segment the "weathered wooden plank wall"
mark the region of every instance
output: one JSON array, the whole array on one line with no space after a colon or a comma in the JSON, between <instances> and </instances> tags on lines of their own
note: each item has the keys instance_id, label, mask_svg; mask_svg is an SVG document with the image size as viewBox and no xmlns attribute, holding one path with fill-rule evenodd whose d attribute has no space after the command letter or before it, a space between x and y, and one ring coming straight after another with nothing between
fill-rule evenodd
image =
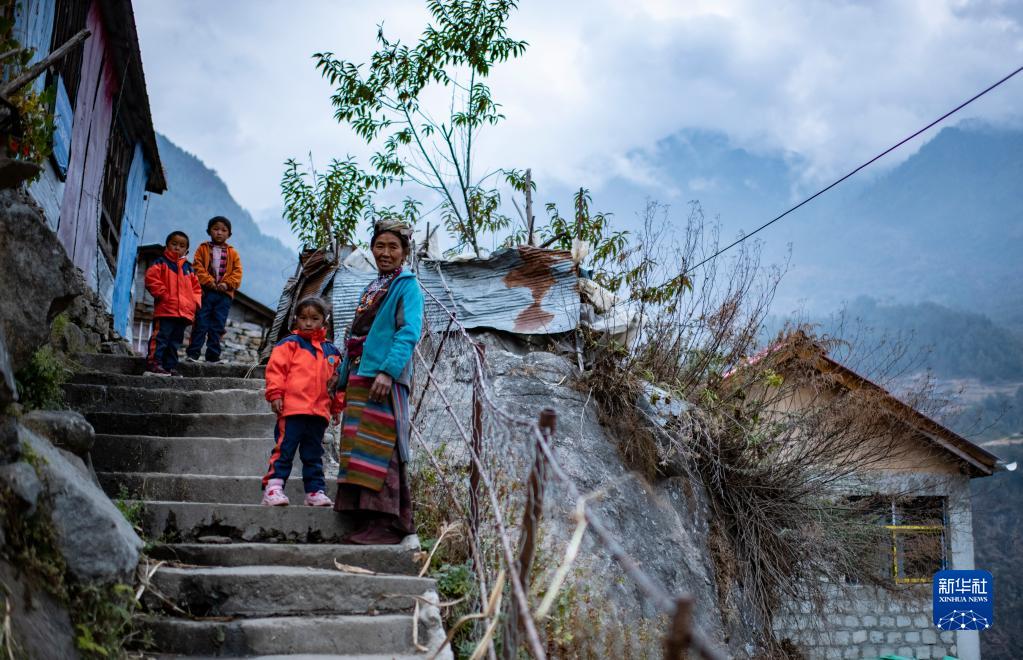
<instances>
[{"instance_id":1,"label":"weathered wooden plank wall","mask_svg":"<svg viewBox=\"0 0 1023 660\"><path fill-rule=\"evenodd\" d=\"M55 82L56 92L54 119L53 150L53 158L61 177L65 177L69 163L71 139L72 135L74 114L65 86L63 78L58 75Z\"/></svg>"},{"instance_id":2,"label":"weathered wooden plank wall","mask_svg":"<svg viewBox=\"0 0 1023 660\"><path fill-rule=\"evenodd\" d=\"M48 54L50 50L54 20L56 0L17 0L15 12L15 19L14 36L23 47L35 49L29 63L36 63ZM44 90L46 82L45 76L39 76L32 84L35 90L40 92Z\"/></svg>"},{"instance_id":3,"label":"weathered wooden plank wall","mask_svg":"<svg viewBox=\"0 0 1023 660\"><path fill-rule=\"evenodd\" d=\"M56 0L17 0L15 7L15 24L13 32L15 37L23 47L35 49L29 62L34 63L49 54L53 32ZM63 196L64 183L51 163L44 163L42 175L29 185L29 191L42 208L50 228L56 230ZM40 76L32 84L35 91L41 91L45 88L46 76ZM70 129L71 114L69 104L67 109L67 125ZM58 98L57 114L61 114L62 109ZM62 101L67 105L67 95L64 94ZM57 152L55 139L55 157ZM68 144L71 137L68 133Z\"/></svg>"},{"instance_id":4,"label":"weathered wooden plank wall","mask_svg":"<svg viewBox=\"0 0 1023 660\"><path fill-rule=\"evenodd\" d=\"M145 186L148 179L150 167L144 156L141 143L136 143L128 177L125 205L121 228L118 258L112 298L112 312L115 330L127 339L131 340L131 321L133 309L133 292L132 287L135 270L137 248L143 231Z\"/></svg>"},{"instance_id":5,"label":"weathered wooden plank wall","mask_svg":"<svg viewBox=\"0 0 1023 660\"><path fill-rule=\"evenodd\" d=\"M65 186L65 182L61 179L52 163L43 163L42 170L39 178L29 184L28 189L30 194L42 209L48 225L51 230L56 231L58 226Z\"/></svg>"},{"instance_id":6,"label":"weathered wooden plank wall","mask_svg":"<svg viewBox=\"0 0 1023 660\"><path fill-rule=\"evenodd\" d=\"M116 89L116 78L106 57L107 49L106 31L102 23L98 2L94 1L89 8L86 24L91 33L84 46L81 75L75 106L68 177L61 209L58 236L73 261L83 272L89 285L95 287L97 283L97 231L102 196L101 190Z\"/></svg>"}]
</instances>

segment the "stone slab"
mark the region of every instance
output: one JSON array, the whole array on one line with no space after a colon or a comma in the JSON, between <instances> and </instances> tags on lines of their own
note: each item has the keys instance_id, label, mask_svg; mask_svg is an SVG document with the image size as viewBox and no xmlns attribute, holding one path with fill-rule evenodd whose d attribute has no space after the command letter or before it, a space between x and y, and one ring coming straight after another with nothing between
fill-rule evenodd
<instances>
[{"instance_id":1,"label":"stone slab","mask_svg":"<svg viewBox=\"0 0 1023 660\"><path fill-rule=\"evenodd\" d=\"M95 370L128 375L140 375L145 372L146 360L143 356L125 356L89 353L83 353L75 356L75 361L85 369ZM258 365L231 364L198 362L193 364L183 359L179 364L179 370L183 377L220 377L263 378L265 367Z\"/></svg>"},{"instance_id":2,"label":"stone slab","mask_svg":"<svg viewBox=\"0 0 1023 660\"><path fill-rule=\"evenodd\" d=\"M92 457L96 470L108 472L131 472L183 474L214 474L259 478L266 471L273 441L270 437L229 438L213 437L170 437L102 434L96 436ZM248 502L259 492L257 484L254 491L250 490ZM296 457L296 467L300 470L300 462Z\"/></svg>"},{"instance_id":3,"label":"stone slab","mask_svg":"<svg viewBox=\"0 0 1023 660\"><path fill-rule=\"evenodd\" d=\"M143 505L143 531L148 538L170 542L191 542L205 536L219 536L231 539L252 542L337 543L355 527L350 519L327 508L299 506L277 507L264 507L258 504L250 505L147 501Z\"/></svg>"},{"instance_id":4,"label":"stone slab","mask_svg":"<svg viewBox=\"0 0 1023 660\"><path fill-rule=\"evenodd\" d=\"M105 491L112 496L151 500L193 502L216 502L230 504L255 504L260 502L262 490L261 478L253 473L242 476L232 476L201 474L171 474L159 472L98 472L97 476ZM300 476L300 463L296 463L292 478L286 484L285 493L294 503L300 503L305 493ZM332 489L333 474L328 474L328 495Z\"/></svg>"},{"instance_id":5,"label":"stone slab","mask_svg":"<svg viewBox=\"0 0 1023 660\"><path fill-rule=\"evenodd\" d=\"M414 654L412 628L414 619L407 613L375 616L293 616L242 619L231 621L198 621L161 617L144 617L142 623L151 634L156 647L163 651L176 654L249 657L257 655L316 654L339 656L366 654ZM427 625L420 623L420 639L426 639Z\"/></svg>"},{"instance_id":6,"label":"stone slab","mask_svg":"<svg viewBox=\"0 0 1023 660\"><path fill-rule=\"evenodd\" d=\"M135 435L175 437L218 437L231 438L272 437L277 418L272 412L264 413L246 413L224 414L200 413L187 414L177 413L139 413L93 412L86 415L87 420L92 424L98 434Z\"/></svg>"},{"instance_id":7,"label":"stone slab","mask_svg":"<svg viewBox=\"0 0 1023 660\"><path fill-rule=\"evenodd\" d=\"M204 566L235 566L258 565L291 566L326 569L335 569L335 562L367 569L375 572L399 575L418 575L419 566L414 556L420 549L418 537L410 534L401 545L369 546L326 544L311 544L235 543L217 544L205 543L159 544L152 548L149 554L154 559Z\"/></svg>"},{"instance_id":8,"label":"stone slab","mask_svg":"<svg viewBox=\"0 0 1023 660\"><path fill-rule=\"evenodd\" d=\"M389 653L385 655L374 654L370 655L361 654L353 655L348 654L344 655L331 654L327 655L316 653L296 653L250 656L245 656L250 660L339 660L339 658L343 660L424 660L434 657L433 653L426 652L413 654L399 654ZM221 656L170 655L163 653L152 654L147 652L145 656L146 660L170 660L178 658L188 658L188 660L221 660ZM450 660L451 655L444 653L436 657L442 660Z\"/></svg>"},{"instance_id":9,"label":"stone slab","mask_svg":"<svg viewBox=\"0 0 1023 660\"><path fill-rule=\"evenodd\" d=\"M261 390L265 388L265 380L253 378L220 377L186 378L162 377L117 374L99 371L82 371L73 375L69 382L75 384L92 384L110 386L136 387L161 390L210 391L226 389L248 389Z\"/></svg>"},{"instance_id":10,"label":"stone slab","mask_svg":"<svg viewBox=\"0 0 1023 660\"><path fill-rule=\"evenodd\" d=\"M261 477L254 472L243 476L232 476L201 474L173 474L154 472L99 472L97 476L105 491L112 497L129 497L133 499L192 502L215 502L231 504L258 504L261 500L262 492ZM285 492L294 504L300 504L304 496L304 490L301 478L301 462L296 459L291 478L287 481ZM336 472L328 467L326 474L328 495L333 496ZM260 466L260 473L266 468L266 459Z\"/></svg>"},{"instance_id":11,"label":"stone slab","mask_svg":"<svg viewBox=\"0 0 1023 660\"><path fill-rule=\"evenodd\" d=\"M162 567L152 576L152 583L160 594L182 610L198 617L221 616L243 616L252 617L306 614L375 614L412 611L418 598L436 588L434 580L405 575L361 574L337 570L290 566L247 565L226 567ZM150 611L168 610L168 603L148 592L144 601Z\"/></svg>"},{"instance_id":12,"label":"stone slab","mask_svg":"<svg viewBox=\"0 0 1023 660\"><path fill-rule=\"evenodd\" d=\"M163 413L217 413L222 414L245 413L265 413L270 409L261 390L246 389L226 389L211 391L181 390L71 383L64 386L67 403L75 409L84 412L136 412L142 410Z\"/></svg>"}]
</instances>

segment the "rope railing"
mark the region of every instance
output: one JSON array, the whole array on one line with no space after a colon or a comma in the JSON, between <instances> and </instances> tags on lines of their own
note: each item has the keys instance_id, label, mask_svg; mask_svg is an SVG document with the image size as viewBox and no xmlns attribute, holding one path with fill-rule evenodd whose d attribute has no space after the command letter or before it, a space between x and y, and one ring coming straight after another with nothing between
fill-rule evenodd
<instances>
[{"instance_id":1,"label":"rope railing","mask_svg":"<svg viewBox=\"0 0 1023 660\"><path fill-rule=\"evenodd\" d=\"M614 536L590 504L596 494L583 494L559 461L552 447L557 425L557 411L546 409L536 418L522 416L501 405L488 380L485 350L459 321L451 307L424 288L429 303L449 317L445 332L432 334L415 353L418 386L413 417L413 438L419 443L446 496L455 505L446 513L465 530L464 537L477 588L470 596L473 612L451 626L445 645L458 634L457 626L473 626L471 658L519 658L520 648L537 660L548 657L544 633L546 620L587 535L608 554L656 611L667 616L668 625L663 644L664 658L678 659L689 649L708 659L726 658L692 624L693 599L688 595L674 594L649 575ZM576 503L569 510L576 529L559 554L559 562L540 588L529 583L543 549L541 522L543 515L563 515L553 497L556 490L561 499ZM444 648L432 649L435 657ZM424 437L429 423L430 437Z\"/></svg>"}]
</instances>

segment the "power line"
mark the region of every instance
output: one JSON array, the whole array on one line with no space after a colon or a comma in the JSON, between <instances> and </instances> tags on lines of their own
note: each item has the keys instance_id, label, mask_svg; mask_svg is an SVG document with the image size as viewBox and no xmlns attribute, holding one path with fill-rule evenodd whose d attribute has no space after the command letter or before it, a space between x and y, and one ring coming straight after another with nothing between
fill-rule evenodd
<instances>
[{"instance_id":1,"label":"power line","mask_svg":"<svg viewBox=\"0 0 1023 660\"><path fill-rule=\"evenodd\" d=\"M762 225L750 233L745 235L693 266L687 269L682 273L683 277L773 224L846 180L903 145L946 119L1004 83L1023 71L1023 65L993 84L903 139L802 201Z\"/></svg>"}]
</instances>

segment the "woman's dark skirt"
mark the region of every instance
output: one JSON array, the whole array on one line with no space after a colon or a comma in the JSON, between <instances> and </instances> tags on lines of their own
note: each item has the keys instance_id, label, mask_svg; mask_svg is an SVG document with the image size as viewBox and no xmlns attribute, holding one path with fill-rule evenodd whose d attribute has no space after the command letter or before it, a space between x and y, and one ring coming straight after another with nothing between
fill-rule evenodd
<instances>
[{"instance_id":1,"label":"woman's dark skirt","mask_svg":"<svg viewBox=\"0 0 1023 660\"><path fill-rule=\"evenodd\" d=\"M412 498L407 473L407 466L399 460L396 447L388 466L388 471L381 490L377 492L352 484L339 484L334 507L336 511L355 515L363 523L368 523L376 519L387 517L390 527L396 532L406 535L414 533Z\"/></svg>"}]
</instances>

